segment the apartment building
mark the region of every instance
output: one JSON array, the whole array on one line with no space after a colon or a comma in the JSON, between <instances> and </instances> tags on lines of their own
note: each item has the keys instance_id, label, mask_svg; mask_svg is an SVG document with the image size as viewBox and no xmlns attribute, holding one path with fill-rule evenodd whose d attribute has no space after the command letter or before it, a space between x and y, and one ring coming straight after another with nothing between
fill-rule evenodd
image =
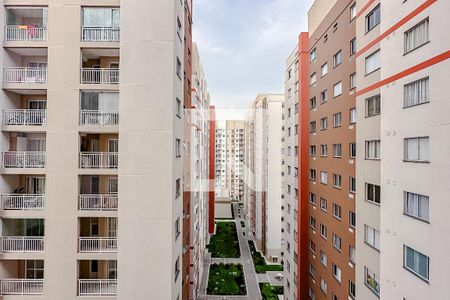
<instances>
[{"instance_id":1,"label":"apartment building","mask_svg":"<svg viewBox=\"0 0 450 300\"><path fill-rule=\"evenodd\" d=\"M280 144L282 137L282 109L283 95L267 94L259 94L251 104L246 125L252 127L246 131L254 136L248 138L252 140L252 151L247 155L246 168L251 169L244 174L251 175L244 179L249 190L246 194L251 195L252 199L247 200L247 205L254 206L246 209L250 212L249 219L250 225L255 238L255 243L267 260L273 262L281 262L281 186L282 158Z\"/></svg>"},{"instance_id":2,"label":"apartment building","mask_svg":"<svg viewBox=\"0 0 450 300\"><path fill-rule=\"evenodd\" d=\"M204 246L204 234L200 230L198 238L191 233L191 226L202 226L205 212L200 209L207 198L206 194L192 195L193 177L201 179L207 170L207 124L201 119L194 120L203 131L196 134L182 107L191 108L193 102L203 102L194 109L203 112L209 105L204 94L192 100L191 1L72 1L64 0L55 2L19 0L2 3L4 22L2 60L2 89L0 104L2 108L1 143L2 158L0 172L2 251L0 274L2 299L13 299L25 295L30 298L67 299L107 297L117 299L189 299L195 296L199 276L195 266ZM205 86L197 72L196 92L205 93ZM189 149L200 149L199 154Z\"/></svg>"},{"instance_id":3,"label":"apartment building","mask_svg":"<svg viewBox=\"0 0 450 300\"><path fill-rule=\"evenodd\" d=\"M446 232L447 225L445 211L449 209L449 204L443 200L448 193L449 164L447 159L449 146L448 125L450 107L446 97L444 78L448 78L450 70L450 46L446 30L449 26L448 12L450 8L449 1L405 1L398 3L391 1L360 1L356 15L356 23L358 40L357 53L357 118L358 122L357 143L357 200L358 223L357 231L356 278L358 299L446 299L450 296L445 272L450 264L444 249L449 249L450 241Z\"/></svg>"},{"instance_id":4,"label":"apartment building","mask_svg":"<svg viewBox=\"0 0 450 300\"><path fill-rule=\"evenodd\" d=\"M298 198L299 192L298 187L298 149L299 119L298 117L299 109L299 47L297 45L288 58L285 73L285 95L283 104L282 123L282 190L282 243L282 247L285 276L285 296L289 299L297 299L297 291L293 286L297 284L298 273L297 269L299 248L298 247ZM287 156L288 150L291 154ZM297 154L293 156L292 152Z\"/></svg>"},{"instance_id":5,"label":"apartment building","mask_svg":"<svg viewBox=\"0 0 450 300\"><path fill-rule=\"evenodd\" d=\"M216 123L216 176L216 196L230 198L231 200L242 201L244 194L244 186L243 182L244 174L244 153L245 149L244 126L244 120L218 120Z\"/></svg>"}]
</instances>

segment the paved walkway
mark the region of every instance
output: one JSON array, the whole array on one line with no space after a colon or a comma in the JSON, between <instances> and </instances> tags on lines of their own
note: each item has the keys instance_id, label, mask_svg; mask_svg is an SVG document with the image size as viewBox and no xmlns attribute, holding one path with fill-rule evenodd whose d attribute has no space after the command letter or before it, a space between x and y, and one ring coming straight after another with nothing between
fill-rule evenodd
<instances>
[{"instance_id":1,"label":"paved walkway","mask_svg":"<svg viewBox=\"0 0 450 300\"><path fill-rule=\"evenodd\" d=\"M258 300L262 298L259 288L257 275L254 269L250 250L248 244L248 240L253 240L252 236L249 232L247 225L243 228L240 222L245 220L239 217L239 205L233 205L235 219L241 255L241 258L211 258L209 253L205 266L205 270L203 274L201 289L199 299L206 300ZM212 263L229 263L242 264L243 266L246 285L247 295L243 296L206 296L206 290L208 279L209 265ZM267 277L266 275L266 280L261 281L268 281Z\"/></svg>"}]
</instances>

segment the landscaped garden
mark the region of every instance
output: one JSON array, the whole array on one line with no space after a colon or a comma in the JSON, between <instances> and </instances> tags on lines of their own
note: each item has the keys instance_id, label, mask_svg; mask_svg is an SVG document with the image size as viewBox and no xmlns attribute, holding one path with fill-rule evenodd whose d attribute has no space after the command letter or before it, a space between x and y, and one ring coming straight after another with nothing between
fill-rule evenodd
<instances>
[{"instance_id":1,"label":"landscaped garden","mask_svg":"<svg viewBox=\"0 0 450 300\"><path fill-rule=\"evenodd\" d=\"M208 295L245 295L246 293L244 274L242 265L238 264L212 264L210 266L208 283L207 292Z\"/></svg>"},{"instance_id":2,"label":"landscaped garden","mask_svg":"<svg viewBox=\"0 0 450 300\"><path fill-rule=\"evenodd\" d=\"M213 258L240 258L240 252L236 226L235 222L229 222L221 221L216 223L216 233L211 237L209 245L207 247Z\"/></svg>"},{"instance_id":3,"label":"landscaped garden","mask_svg":"<svg viewBox=\"0 0 450 300\"><path fill-rule=\"evenodd\" d=\"M264 258L259 251L258 252L253 241L248 242L252 258L256 273L265 273L268 271L283 271L283 265L279 264L267 264Z\"/></svg>"},{"instance_id":4,"label":"landscaped garden","mask_svg":"<svg viewBox=\"0 0 450 300\"><path fill-rule=\"evenodd\" d=\"M263 298L263 300L279 300L278 295L282 295L283 293L283 287L281 286L272 286L268 283L259 283L259 287Z\"/></svg>"}]
</instances>

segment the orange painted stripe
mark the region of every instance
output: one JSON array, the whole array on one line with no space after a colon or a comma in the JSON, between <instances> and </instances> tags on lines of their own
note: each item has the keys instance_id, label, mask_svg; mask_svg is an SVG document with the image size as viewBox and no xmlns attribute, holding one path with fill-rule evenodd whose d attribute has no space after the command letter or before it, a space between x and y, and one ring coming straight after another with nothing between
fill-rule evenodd
<instances>
[{"instance_id":1,"label":"orange painted stripe","mask_svg":"<svg viewBox=\"0 0 450 300\"><path fill-rule=\"evenodd\" d=\"M374 0L370 0L366 3L367 4L363 6L361 10L357 12L357 14L355 18L359 18L368 8L371 5L376 1Z\"/></svg>"},{"instance_id":2,"label":"orange painted stripe","mask_svg":"<svg viewBox=\"0 0 450 300\"><path fill-rule=\"evenodd\" d=\"M362 95L368 92L381 87L392 82L412 74L434 65L443 61L450 58L450 50L447 51L421 63L403 71L378 82L361 90L357 91L356 96Z\"/></svg>"},{"instance_id":3,"label":"orange painted stripe","mask_svg":"<svg viewBox=\"0 0 450 300\"><path fill-rule=\"evenodd\" d=\"M421 5L405 17L391 27L372 41L369 43L363 48L356 53L356 57L358 57L364 53L376 44L378 43L386 37L402 26L427 8L436 2L438 1L436 0L427 0Z\"/></svg>"}]
</instances>

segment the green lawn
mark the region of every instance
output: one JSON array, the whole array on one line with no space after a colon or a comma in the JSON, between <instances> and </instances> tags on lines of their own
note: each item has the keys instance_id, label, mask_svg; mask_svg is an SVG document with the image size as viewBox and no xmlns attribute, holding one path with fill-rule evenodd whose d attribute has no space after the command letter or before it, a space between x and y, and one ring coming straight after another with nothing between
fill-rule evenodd
<instances>
[{"instance_id":1,"label":"green lawn","mask_svg":"<svg viewBox=\"0 0 450 300\"><path fill-rule=\"evenodd\" d=\"M237 234L236 226L235 222L216 222L216 233L211 237L209 245L207 247L210 251L213 258L236 258L240 257L240 252L238 239Z\"/></svg>"},{"instance_id":2,"label":"green lawn","mask_svg":"<svg viewBox=\"0 0 450 300\"><path fill-rule=\"evenodd\" d=\"M265 273L268 271L283 271L283 265L279 264L267 264L265 260L259 251L258 252L253 241L250 241L248 242L252 257L256 273Z\"/></svg>"},{"instance_id":3,"label":"green lawn","mask_svg":"<svg viewBox=\"0 0 450 300\"><path fill-rule=\"evenodd\" d=\"M263 300L278 300L278 295L282 295L283 293L283 287L281 286L272 286L268 283L259 283L260 290L263 298Z\"/></svg>"},{"instance_id":4,"label":"green lawn","mask_svg":"<svg viewBox=\"0 0 450 300\"><path fill-rule=\"evenodd\" d=\"M245 295L246 293L244 274L242 265L230 264L213 264L210 266L207 293L209 295Z\"/></svg>"}]
</instances>

